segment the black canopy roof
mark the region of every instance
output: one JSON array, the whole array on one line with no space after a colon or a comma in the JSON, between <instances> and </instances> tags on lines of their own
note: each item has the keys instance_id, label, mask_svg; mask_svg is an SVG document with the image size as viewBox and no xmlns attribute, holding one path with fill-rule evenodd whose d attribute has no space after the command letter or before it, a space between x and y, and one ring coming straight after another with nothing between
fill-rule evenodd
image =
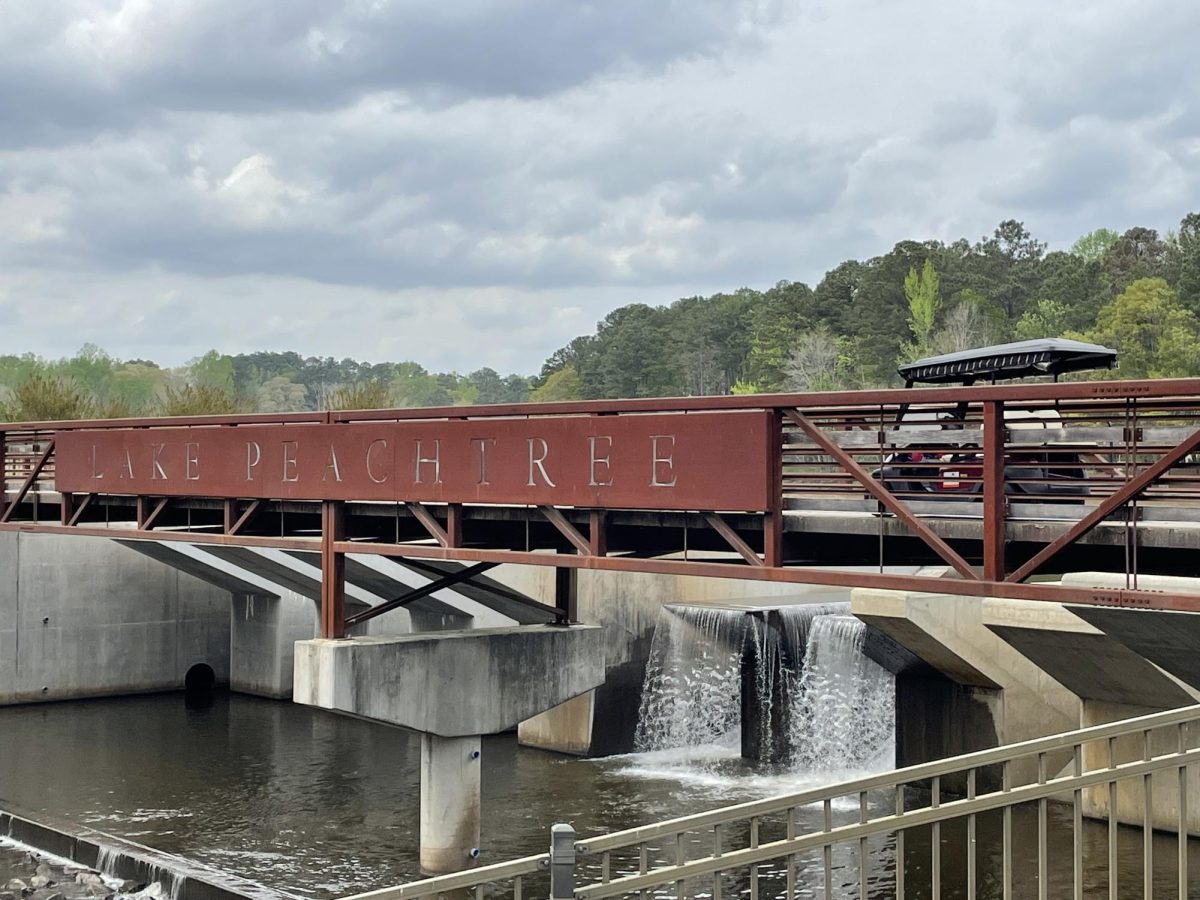
<instances>
[{"instance_id":1,"label":"black canopy roof","mask_svg":"<svg viewBox=\"0 0 1200 900\"><path fill-rule=\"evenodd\" d=\"M922 359L899 367L898 372L910 386L916 382L937 384L954 383L970 384L978 380L991 381L1032 376L1057 375L1068 372L1113 367L1117 357L1117 351L1098 345L1063 339L1036 339L969 350Z\"/></svg>"}]
</instances>

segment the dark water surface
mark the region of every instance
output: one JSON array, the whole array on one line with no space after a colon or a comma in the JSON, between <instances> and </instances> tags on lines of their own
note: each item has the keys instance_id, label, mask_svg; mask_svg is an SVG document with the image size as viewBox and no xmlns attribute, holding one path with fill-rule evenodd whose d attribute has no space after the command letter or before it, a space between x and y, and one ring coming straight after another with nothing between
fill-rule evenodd
<instances>
[{"instance_id":1,"label":"dark water surface","mask_svg":"<svg viewBox=\"0 0 1200 900\"><path fill-rule=\"evenodd\" d=\"M181 694L0 708L0 805L83 824L302 895L327 898L417 879L420 748L415 734L290 704L222 694L206 709L187 708ZM744 800L801 789L833 776L759 775L728 755L685 763L670 753L596 761L573 759L517 746L512 735L485 739L483 755L483 862L495 862L544 850L552 822L570 821L582 835L615 830ZM1036 896L1036 811L1024 808L1015 816L1017 897ZM1052 806L1050 896L1071 895L1070 809ZM999 897L1000 841L998 815L980 819L980 897ZM943 826L943 897L965 896L964 825ZM1102 824L1090 823L1085 840L1088 896L1106 894L1106 833ZM912 830L905 849L911 896L928 896L929 831ZM1121 896L1141 896L1141 832L1121 829ZM894 841L871 843L870 895L890 896L894 866ZM1173 896L1175 838L1156 838L1156 879L1162 896ZM849 896L857 885L855 850L844 847L834 857L839 896ZM820 859L801 859L800 896L820 896ZM743 885L731 882L728 897ZM1191 866L1200 875L1200 856Z\"/></svg>"}]
</instances>

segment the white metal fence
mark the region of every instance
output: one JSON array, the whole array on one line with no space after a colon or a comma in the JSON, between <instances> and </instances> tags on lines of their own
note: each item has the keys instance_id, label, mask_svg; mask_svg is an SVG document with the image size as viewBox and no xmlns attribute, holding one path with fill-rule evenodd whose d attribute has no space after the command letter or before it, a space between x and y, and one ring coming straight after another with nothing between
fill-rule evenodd
<instances>
[{"instance_id":1,"label":"white metal fence","mask_svg":"<svg viewBox=\"0 0 1200 900\"><path fill-rule=\"evenodd\" d=\"M347 900L400 900L474 893L476 898L532 896L592 900L615 897L783 898L920 897L1012 898L1030 896L1189 896L1189 830L1200 831L1200 767L1200 705L1121 721L603 835L576 838L568 825L555 826L551 852L363 894Z\"/></svg>"}]
</instances>

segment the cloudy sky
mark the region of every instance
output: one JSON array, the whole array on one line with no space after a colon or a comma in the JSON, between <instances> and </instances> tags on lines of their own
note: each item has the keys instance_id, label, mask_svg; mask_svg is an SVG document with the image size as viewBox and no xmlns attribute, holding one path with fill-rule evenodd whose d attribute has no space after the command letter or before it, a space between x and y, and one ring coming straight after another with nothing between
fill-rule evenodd
<instances>
[{"instance_id":1,"label":"cloudy sky","mask_svg":"<svg viewBox=\"0 0 1200 900\"><path fill-rule=\"evenodd\" d=\"M901 238L977 238L1011 216L1057 247L1096 227L1171 226L1200 204L1200 69L1194 57L1200 7L1194 0L1006 0L117 0L1 0L0 31L0 351L67 355L89 340L122 357L148 357L175 365L214 346L228 352L271 349L374 360L413 358L434 369L536 371L544 357L617 306L793 279L814 283L840 260L883 253Z\"/></svg>"}]
</instances>

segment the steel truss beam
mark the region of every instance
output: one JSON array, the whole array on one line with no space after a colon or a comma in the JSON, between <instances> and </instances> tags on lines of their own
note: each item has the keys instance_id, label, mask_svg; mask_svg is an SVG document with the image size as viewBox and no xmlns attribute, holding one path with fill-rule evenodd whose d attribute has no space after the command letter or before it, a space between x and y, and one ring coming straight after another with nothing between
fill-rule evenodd
<instances>
[{"instance_id":1,"label":"steel truss beam","mask_svg":"<svg viewBox=\"0 0 1200 900\"><path fill-rule=\"evenodd\" d=\"M1200 428L1152 464L1139 473L1056 539L1045 547L1006 579L1012 582L1021 582L1033 574L1060 551L1085 535L1112 513L1139 496L1167 471L1187 455L1200 446Z\"/></svg>"},{"instance_id":2,"label":"steel truss beam","mask_svg":"<svg viewBox=\"0 0 1200 900\"><path fill-rule=\"evenodd\" d=\"M55 442L51 440L22 484L13 500L0 514L0 524L8 523L19 504L21 503L37 480L46 464L54 453L55 447Z\"/></svg>"},{"instance_id":3,"label":"steel truss beam","mask_svg":"<svg viewBox=\"0 0 1200 900\"><path fill-rule=\"evenodd\" d=\"M848 453L834 442L818 427L797 409L784 411L785 418L800 429L828 455L832 458L868 492L899 519L940 557L964 578L976 581L979 577L970 565L924 522L912 513L907 505L894 496L879 479L875 478Z\"/></svg>"},{"instance_id":4,"label":"steel truss beam","mask_svg":"<svg viewBox=\"0 0 1200 900\"><path fill-rule=\"evenodd\" d=\"M409 604L441 590L453 587L489 570L496 567L498 563L483 562L478 563L442 577L423 586L413 589L394 599L370 608L362 612L346 618L344 627L349 628ZM548 611L554 612L550 607L544 607Z\"/></svg>"}]
</instances>

